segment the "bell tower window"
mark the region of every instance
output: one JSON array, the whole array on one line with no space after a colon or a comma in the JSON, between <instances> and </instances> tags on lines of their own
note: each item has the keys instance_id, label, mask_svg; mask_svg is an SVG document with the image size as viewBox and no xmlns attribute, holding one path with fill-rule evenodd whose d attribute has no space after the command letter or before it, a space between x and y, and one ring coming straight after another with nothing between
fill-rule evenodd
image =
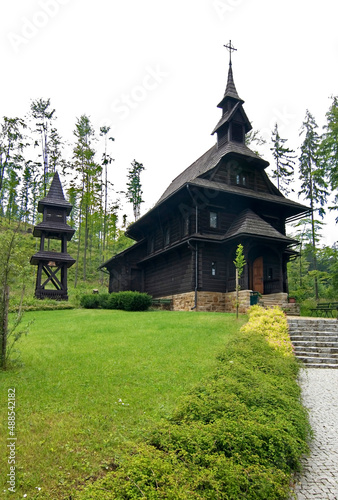
<instances>
[{"instance_id":1,"label":"bell tower window","mask_svg":"<svg viewBox=\"0 0 338 500\"><path fill-rule=\"evenodd\" d=\"M244 143L244 136L243 125L239 123L232 123L231 130L231 137L232 141L240 143Z\"/></svg>"}]
</instances>

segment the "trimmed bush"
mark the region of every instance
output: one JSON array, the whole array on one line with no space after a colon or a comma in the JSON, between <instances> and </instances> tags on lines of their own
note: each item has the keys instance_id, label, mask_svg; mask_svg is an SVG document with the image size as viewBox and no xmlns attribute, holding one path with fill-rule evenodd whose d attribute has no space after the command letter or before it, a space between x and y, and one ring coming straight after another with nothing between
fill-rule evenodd
<instances>
[{"instance_id":1,"label":"trimmed bush","mask_svg":"<svg viewBox=\"0 0 338 500\"><path fill-rule=\"evenodd\" d=\"M90 309L95 309L99 307L99 300L98 295L91 294L93 295L83 295L80 300L80 305L85 308Z\"/></svg>"},{"instance_id":2,"label":"trimmed bush","mask_svg":"<svg viewBox=\"0 0 338 500\"><path fill-rule=\"evenodd\" d=\"M307 440L310 430L306 410L301 406L300 389L296 381L299 368L296 359L271 346L259 332L242 332L219 353L214 371L187 395L179 400L176 408L170 417L165 418L145 434L145 442L132 445L129 456L121 457L120 464L115 464L115 469L73 496L78 500L132 500L140 498L178 500L192 499L201 500L287 500L290 496L290 482L292 471L300 471L302 454L308 452Z\"/></svg>"},{"instance_id":3,"label":"trimmed bush","mask_svg":"<svg viewBox=\"0 0 338 500\"><path fill-rule=\"evenodd\" d=\"M98 299L98 306L103 309L108 309L110 308L109 305L110 294L108 293L102 293L97 295Z\"/></svg>"},{"instance_id":4,"label":"trimmed bush","mask_svg":"<svg viewBox=\"0 0 338 500\"><path fill-rule=\"evenodd\" d=\"M151 298L148 294L144 293L135 292L129 291L121 292L117 294L118 296L118 308L123 310L130 311L143 311L148 309L151 304Z\"/></svg>"},{"instance_id":5,"label":"trimmed bush","mask_svg":"<svg viewBox=\"0 0 338 500\"><path fill-rule=\"evenodd\" d=\"M119 304L118 295L120 294L116 293L111 293L110 295L109 293L108 305L107 309L119 309Z\"/></svg>"},{"instance_id":6,"label":"trimmed bush","mask_svg":"<svg viewBox=\"0 0 338 500\"><path fill-rule=\"evenodd\" d=\"M248 313L249 317L249 321L241 329L242 332L251 333L257 333L263 336L271 346L279 351L286 356L293 356L293 347L289 335L288 325L286 317L281 308L277 306L268 309L264 309L260 306L256 305L250 308Z\"/></svg>"},{"instance_id":7,"label":"trimmed bush","mask_svg":"<svg viewBox=\"0 0 338 500\"><path fill-rule=\"evenodd\" d=\"M83 295L80 300L80 305L85 308L92 309L98 308L107 309L118 309L128 311L144 311L148 309L151 304L152 298L148 294L130 291L123 292L107 294L102 294L92 295L94 294Z\"/></svg>"}]
</instances>

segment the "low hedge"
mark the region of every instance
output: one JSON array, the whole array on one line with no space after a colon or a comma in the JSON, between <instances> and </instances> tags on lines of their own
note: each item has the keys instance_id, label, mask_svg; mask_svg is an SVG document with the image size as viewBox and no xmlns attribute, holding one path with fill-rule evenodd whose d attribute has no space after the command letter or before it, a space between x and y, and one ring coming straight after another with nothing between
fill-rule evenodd
<instances>
[{"instance_id":1,"label":"low hedge","mask_svg":"<svg viewBox=\"0 0 338 500\"><path fill-rule=\"evenodd\" d=\"M229 342L218 356L215 370L192 391L179 401L175 410L169 418L165 418L148 433L144 443L134 443L127 457L122 458L113 471L75 494L75 500L122 500L144 498L151 500L207 499L212 500L285 500L290 498L290 481L293 471L300 471L302 454L308 451L307 440L310 430L307 414L300 401L300 389L296 381L299 367L295 357L270 344L259 331L255 332L248 327L248 331L241 331L235 341ZM257 329L257 313L267 320L271 315L260 308L251 321ZM279 335L284 336L283 327Z\"/></svg>"},{"instance_id":2,"label":"low hedge","mask_svg":"<svg viewBox=\"0 0 338 500\"><path fill-rule=\"evenodd\" d=\"M108 294L91 294L83 295L80 300L80 305L85 308L92 309L102 308L103 309L116 309L128 311L144 311L148 309L151 304L152 297L145 293L129 291Z\"/></svg>"}]
</instances>

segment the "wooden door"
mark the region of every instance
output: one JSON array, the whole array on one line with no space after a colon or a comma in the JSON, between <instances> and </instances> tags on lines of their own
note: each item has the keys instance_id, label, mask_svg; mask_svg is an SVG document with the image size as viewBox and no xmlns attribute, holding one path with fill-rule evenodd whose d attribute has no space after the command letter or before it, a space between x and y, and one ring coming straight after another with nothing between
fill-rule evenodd
<instances>
[{"instance_id":1,"label":"wooden door","mask_svg":"<svg viewBox=\"0 0 338 500\"><path fill-rule=\"evenodd\" d=\"M253 263L253 291L256 291L262 294L264 294L264 290L263 271L263 257L258 257Z\"/></svg>"}]
</instances>

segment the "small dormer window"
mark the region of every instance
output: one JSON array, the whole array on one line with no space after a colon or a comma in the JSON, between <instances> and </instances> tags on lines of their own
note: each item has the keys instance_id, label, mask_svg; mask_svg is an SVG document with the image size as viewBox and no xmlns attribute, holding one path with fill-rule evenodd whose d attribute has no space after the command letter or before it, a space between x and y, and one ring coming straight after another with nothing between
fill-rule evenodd
<instances>
[{"instance_id":1,"label":"small dormer window","mask_svg":"<svg viewBox=\"0 0 338 500\"><path fill-rule=\"evenodd\" d=\"M212 262L211 265L211 274L212 276L216 276L217 269L216 262Z\"/></svg>"},{"instance_id":2,"label":"small dormer window","mask_svg":"<svg viewBox=\"0 0 338 500\"><path fill-rule=\"evenodd\" d=\"M190 230L190 219L188 214L186 214L183 219L183 236L187 236L189 234Z\"/></svg>"},{"instance_id":3,"label":"small dormer window","mask_svg":"<svg viewBox=\"0 0 338 500\"><path fill-rule=\"evenodd\" d=\"M209 221L210 228L215 229L217 229L218 225L218 216L217 212L211 211L210 210Z\"/></svg>"},{"instance_id":4,"label":"small dormer window","mask_svg":"<svg viewBox=\"0 0 338 500\"><path fill-rule=\"evenodd\" d=\"M165 228L164 235L164 246L168 246L170 243L170 230L169 226Z\"/></svg>"}]
</instances>

